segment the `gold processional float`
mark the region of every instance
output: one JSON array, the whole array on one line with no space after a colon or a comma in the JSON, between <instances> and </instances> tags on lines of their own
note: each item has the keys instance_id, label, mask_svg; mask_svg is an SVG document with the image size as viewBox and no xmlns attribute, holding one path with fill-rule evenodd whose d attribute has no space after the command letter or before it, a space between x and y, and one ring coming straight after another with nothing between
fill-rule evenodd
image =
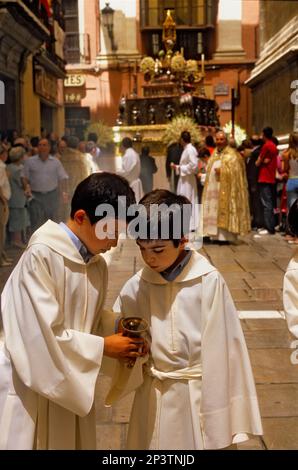
<instances>
[{"instance_id":1,"label":"gold processional float","mask_svg":"<svg viewBox=\"0 0 298 470\"><path fill-rule=\"evenodd\" d=\"M139 151L143 145L149 145L151 154L155 156L166 156L166 145L164 141L164 136L169 123L178 116L186 116L193 119L198 126L211 127L220 126L217 114L218 107L215 101L206 97L204 83L205 74L204 63L204 57L202 53L200 70L196 60L185 60L183 48L179 51L174 51L176 40L176 24L171 15L171 11L169 9L163 25L163 33L162 38L165 49L160 51L156 60L148 56L143 58L139 64L140 70L144 75L145 83L142 87L143 91L143 97L136 96L136 92L130 97L122 97L119 104L119 112L116 125L113 129L115 143L119 143L124 136L130 136L134 141L135 150Z\"/></svg>"}]
</instances>

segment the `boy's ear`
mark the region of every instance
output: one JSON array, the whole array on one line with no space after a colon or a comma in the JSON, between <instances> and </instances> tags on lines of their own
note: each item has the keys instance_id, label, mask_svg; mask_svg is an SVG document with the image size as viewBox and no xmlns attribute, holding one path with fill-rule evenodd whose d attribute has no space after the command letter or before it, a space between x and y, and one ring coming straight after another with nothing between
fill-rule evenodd
<instances>
[{"instance_id":1,"label":"boy's ear","mask_svg":"<svg viewBox=\"0 0 298 470\"><path fill-rule=\"evenodd\" d=\"M80 225L82 225L84 220L86 217L86 212L82 209L80 209L76 211L74 215L74 220Z\"/></svg>"}]
</instances>

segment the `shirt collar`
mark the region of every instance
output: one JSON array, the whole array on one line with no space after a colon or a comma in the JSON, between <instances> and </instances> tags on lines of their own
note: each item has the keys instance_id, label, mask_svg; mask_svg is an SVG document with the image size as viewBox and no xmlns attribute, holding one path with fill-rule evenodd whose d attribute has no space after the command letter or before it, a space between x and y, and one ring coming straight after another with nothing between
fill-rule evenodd
<instances>
[{"instance_id":1,"label":"shirt collar","mask_svg":"<svg viewBox=\"0 0 298 470\"><path fill-rule=\"evenodd\" d=\"M164 279L165 279L170 282L171 281L175 280L182 271L184 268L188 263L190 259L192 254L192 250L189 250L180 263L171 269L168 269L162 272L161 273Z\"/></svg>"},{"instance_id":2,"label":"shirt collar","mask_svg":"<svg viewBox=\"0 0 298 470\"><path fill-rule=\"evenodd\" d=\"M83 259L85 263L89 263L88 262L93 256L93 254L89 252L87 248L75 234L71 230L65 223L61 222L60 222L59 226L66 232L79 252Z\"/></svg>"}]
</instances>

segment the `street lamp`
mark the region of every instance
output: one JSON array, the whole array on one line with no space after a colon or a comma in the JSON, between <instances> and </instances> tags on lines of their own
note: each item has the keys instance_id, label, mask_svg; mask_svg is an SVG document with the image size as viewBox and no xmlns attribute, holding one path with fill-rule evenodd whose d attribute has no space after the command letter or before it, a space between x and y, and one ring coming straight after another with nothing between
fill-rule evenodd
<instances>
[{"instance_id":1,"label":"street lamp","mask_svg":"<svg viewBox=\"0 0 298 470\"><path fill-rule=\"evenodd\" d=\"M116 11L109 6L109 2L106 2L106 3L105 7L101 10L102 18L102 23L103 25L107 30L109 38L110 38L112 51L116 51L117 47L114 40L114 33L113 29L114 25L114 12Z\"/></svg>"}]
</instances>

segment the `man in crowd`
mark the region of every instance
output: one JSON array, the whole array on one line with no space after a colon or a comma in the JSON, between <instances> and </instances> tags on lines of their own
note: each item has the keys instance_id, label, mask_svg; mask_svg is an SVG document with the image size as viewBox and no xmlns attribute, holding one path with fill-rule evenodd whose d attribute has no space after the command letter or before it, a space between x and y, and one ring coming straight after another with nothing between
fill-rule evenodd
<instances>
[{"instance_id":1,"label":"man in crowd","mask_svg":"<svg viewBox=\"0 0 298 470\"><path fill-rule=\"evenodd\" d=\"M29 206L32 233L49 219L57 220L57 212L58 214L60 188L61 186L63 197L67 197L66 185L68 177L60 161L56 158L50 155L50 145L48 139L43 138L39 140L38 149L38 154L24 161L24 167L21 174L25 192L31 200Z\"/></svg>"},{"instance_id":2,"label":"man in crowd","mask_svg":"<svg viewBox=\"0 0 298 470\"><path fill-rule=\"evenodd\" d=\"M264 223L265 229L260 231L258 235L261 236L275 233L275 223L274 212L276 193L276 179L277 160L278 150L273 140L273 130L270 126L263 129L263 138L264 144L257 160L255 164L259 169L258 185L259 184L261 202L263 207L264 215Z\"/></svg>"}]
</instances>

